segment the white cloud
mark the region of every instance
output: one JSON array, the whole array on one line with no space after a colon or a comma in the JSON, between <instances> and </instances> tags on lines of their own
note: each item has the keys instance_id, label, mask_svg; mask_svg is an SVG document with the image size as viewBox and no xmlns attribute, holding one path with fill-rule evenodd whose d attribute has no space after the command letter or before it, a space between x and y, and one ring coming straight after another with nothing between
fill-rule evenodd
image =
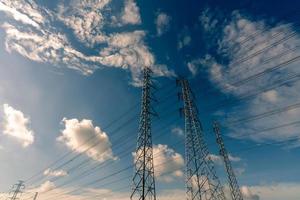
<instances>
[{"instance_id":1,"label":"white cloud","mask_svg":"<svg viewBox=\"0 0 300 200\"><path fill-rule=\"evenodd\" d=\"M110 159L116 159L113 154L111 147L111 143L110 142L107 134L100 129L100 127L94 126L91 120L85 119L80 121L77 119L68 119L64 118L62 121L65 127L61 132L63 134L57 138L57 140L64 143L67 147L80 153L85 152L87 156L91 157L91 158L100 162L103 162Z\"/></svg>"},{"instance_id":2,"label":"white cloud","mask_svg":"<svg viewBox=\"0 0 300 200\"><path fill-rule=\"evenodd\" d=\"M125 69L131 72L133 85L139 85L141 72L144 67L151 67L156 76L171 76L175 74L164 65L156 64L155 58L144 41L146 34L143 30L134 30L130 32L113 32L106 34L104 27L108 23L103 13L110 6L110 0L100 1L93 0L77 1L72 1L72 4L66 6L62 2L58 7L58 13L55 13L26 0L22 0L6 5L12 9L18 9L25 6L24 13L39 25L39 29L32 28L26 24L5 23L1 26L4 30L6 34L5 43L7 52L16 52L29 59L37 62L46 63L50 63L57 67L65 67L76 70L85 75L91 74L96 70L104 66ZM67 35L53 25L57 20L61 21L72 30L77 39L87 47L97 51L94 45L103 45L99 52L89 55L76 49L69 40ZM135 2L127 1L132 6ZM4 12L10 15L7 11ZM118 44L119 41L122 45Z\"/></svg>"},{"instance_id":3,"label":"white cloud","mask_svg":"<svg viewBox=\"0 0 300 200\"><path fill-rule=\"evenodd\" d=\"M181 154L178 153L173 150L166 145L159 144L153 146L153 157L154 169L154 173L157 179L163 182L172 182L176 180L176 178L181 177L184 175L182 168L184 165L184 160ZM134 151L133 155L135 161L136 158L136 153Z\"/></svg>"},{"instance_id":4,"label":"white cloud","mask_svg":"<svg viewBox=\"0 0 300 200\"><path fill-rule=\"evenodd\" d=\"M275 183L271 184L266 184L254 186L251 186L249 187L252 192L259 195L260 199L265 200L283 200L281 199L295 200L299 199L300 193L300 184L298 183ZM257 199L253 198L249 200L253 200L252 199L256 200Z\"/></svg>"},{"instance_id":5,"label":"white cloud","mask_svg":"<svg viewBox=\"0 0 300 200\"><path fill-rule=\"evenodd\" d=\"M262 95L261 95L264 100L271 103L274 103L278 101L278 92L275 90L272 90L262 93Z\"/></svg>"},{"instance_id":6,"label":"white cloud","mask_svg":"<svg viewBox=\"0 0 300 200\"><path fill-rule=\"evenodd\" d=\"M97 43L102 43L106 41L106 34L102 33L102 29L106 22L102 13L104 9L109 6L110 0L99 1L93 0L88 0L86 1L80 1L74 2L70 5L60 4L58 8L59 12L56 14L57 18L67 25L68 27L72 29L76 37L84 44L88 46L92 46Z\"/></svg>"},{"instance_id":7,"label":"white cloud","mask_svg":"<svg viewBox=\"0 0 300 200\"><path fill-rule=\"evenodd\" d=\"M199 70L200 68L201 70L202 60L200 59L195 59L187 63L187 66L189 70L192 74L194 76L196 76L198 74Z\"/></svg>"},{"instance_id":8,"label":"white cloud","mask_svg":"<svg viewBox=\"0 0 300 200\"><path fill-rule=\"evenodd\" d=\"M54 183L50 181L47 181L43 183L43 185L42 183L38 189L39 192L44 193L54 189L56 187Z\"/></svg>"},{"instance_id":9,"label":"white cloud","mask_svg":"<svg viewBox=\"0 0 300 200\"><path fill-rule=\"evenodd\" d=\"M17 110L7 104L4 104L3 107L4 114L3 121L3 134L10 136L16 139L20 142L21 142L23 147L26 147L30 145L34 142L34 133L29 127L30 121L29 117L27 117L19 110Z\"/></svg>"},{"instance_id":10,"label":"white cloud","mask_svg":"<svg viewBox=\"0 0 300 200\"><path fill-rule=\"evenodd\" d=\"M208 34L218 32L223 33L217 43L219 47L217 51L219 57L222 57L228 60L228 64L221 65L215 58L209 55L202 58L202 64L208 73L213 84L225 93L229 93L235 96L254 94L260 90L269 87L276 86L276 81L280 82L292 74L298 74L300 71L297 62L291 63L283 67L279 70L274 70L254 78L249 78L266 70L271 69L278 65L298 56L300 52L296 47L300 45L300 37L293 28L292 24L282 23L278 23L272 27L267 26L267 21L262 20L256 21L242 15L236 10L229 19L225 20L224 26L215 26L215 21L210 14L205 13L206 19L203 25ZM300 96L297 91L300 89L300 82L294 81L276 88L273 88L255 96L237 107L233 107L228 114L232 120L237 117L254 115L278 108L298 102ZM293 136L299 136L298 126L292 126L256 134L250 134L281 124L285 124L296 120L300 113L300 109L295 109L290 112L285 112L271 116L263 120L256 120L243 124L239 124L232 127L230 131L233 137L240 138L247 138L257 141L271 140L280 141ZM249 35L255 35L248 40L247 39ZM240 83L240 80L248 80Z\"/></svg>"},{"instance_id":11,"label":"white cloud","mask_svg":"<svg viewBox=\"0 0 300 200\"><path fill-rule=\"evenodd\" d=\"M167 31L170 27L170 25L171 17L169 16L165 13L159 13L157 16L156 20L155 21L157 33L158 36L160 36Z\"/></svg>"},{"instance_id":12,"label":"white cloud","mask_svg":"<svg viewBox=\"0 0 300 200\"><path fill-rule=\"evenodd\" d=\"M173 150L166 145L158 144L159 145L154 145L153 149L154 159L155 176L160 180L166 182L171 182L175 180L176 178L181 177L184 175L182 168L184 165L184 160L181 154L178 153Z\"/></svg>"},{"instance_id":13,"label":"white cloud","mask_svg":"<svg viewBox=\"0 0 300 200\"><path fill-rule=\"evenodd\" d=\"M174 127L174 129L173 127L171 131L174 135L175 134L178 136L184 136L184 130L182 128L178 127Z\"/></svg>"},{"instance_id":14,"label":"white cloud","mask_svg":"<svg viewBox=\"0 0 300 200\"><path fill-rule=\"evenodd\" d=\"M61 177L66 176L68 175L67 171L63 170L52 170L49 168L45 170L43 174L46 176Z\"/></svg>"},{"instance_id":15,"label":"white cloud","mask_svg":"<svg viewBox=\"0 0 300 200\"><path fill-rule=\"evenodd\" d=\"M141 22L141 20L139 8L136 3L135 0L125 0L125 3L124 10L121 17L123 24L134 24L132 25L140 24Z\"/></svg>"},{"instance_id":16,"label":"white cloud","mask_svg":"<svg viewBox=\"0 0 300 200\"><path fill-rule=\"evenodd\" d=\"M43 21L43 17L37 11L36 13L33 6L36 4L33 4L30 6L31 5L25 4L23 8L18 7L19 4L13 1L7 0L2 0L2 2L0 2L0 11L2 11L13 17L16 21L19 21L25 24L27 24L35 27L36 28L40 28L40 27L39 23ZM25 13L21 12L24 11L25 11Z\"/></svg>"},{"instance_id":17,"label":"white cloud","mask_svg":"<svg viewBox=\"0 0 300 200\"><path fill-rule=\"evenodd\" d=\"M219 165L223 165L223 158L221 156L213 154L209 154L208 157L214 162ZM235 162L240 162L241 160L241 158L239 157L232 156L230 153L228 156L230 161Z\"/></svg>"},{"instance_id":18,"label":"white cloud","mask_svg":"<svg viewBox=\"0 0 300 200\"><path fill-rule=\"evenodd\" d=\"M256 191L250 186L243 186L239 188L241 189L240 190L244 200L259 200L261 199L260 194L256 193L258 192ZM225 195L227 199L232 199L231 191L229 185L227 184L223 187Z\"/></svg>"},{"instance_id":19,"label":"white cloud","mask_svg":"<svg viewBox=\"0 0 300 200\"><path fill-rule=\"evenodd\" d=\"M212 32L210 31L214 32L218 23L218 20L217 19L213 17L213 12L209 9L205 9L201 14L199 17L199 20L201 24L203 29L207 32Z\"/></svg>"},{"instance_id":20,"label":"white cloud","mask_svg":"<svg viewBox=\"0 0 300 200\"><path fill-rule=\"evenodd\" d=\"M242 186L240 189L242 194L245 199L246 200L258 200L260 199L259 195L255 194L253 194L253 192L249 189L250 188L246 186Z\"/></svg>"}]
</instances>

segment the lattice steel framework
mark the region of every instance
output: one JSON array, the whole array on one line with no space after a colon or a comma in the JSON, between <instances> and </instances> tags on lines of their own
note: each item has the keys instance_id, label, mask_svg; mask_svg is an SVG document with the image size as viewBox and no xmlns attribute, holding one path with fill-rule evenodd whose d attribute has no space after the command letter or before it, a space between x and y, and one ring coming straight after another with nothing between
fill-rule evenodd
<instances>
[{"instance_id":1,"label":"lattice steel framework","mask_svg":"<svg viewBox=\"0 0 300 200\"><path fill-rule=\"evenodd\" d=\"M235 200L243 200L243 197L238 184L234 171L229 158L229 155L225 147L225 146L220 130L220 126L218 122L214 122L213 127L214 132L216 136L216 140L218 144L220 150L219 153L220 155L223 159L225 165L225 169L227 173L228 177L229 185L231 193L232 199Z\"/></svg>"},{"instance_id":2,"label":"lattice steel framework","mask_svg":"<svg viewBox=\"0 0 300 200\"><path fill-rule=\"evenodd\" d=\"M193 100L193 94L190 88L188 81L184 79L178 80L178 84L180 84L182 88L182 92L181 96L184 102L184 106L183 113L185 117L185 129L186 173L187 200L225 200L225 196L222 187L218 178L216 175L216 171L214 167L214 164L210 158L208 148L204 139L202 126L200 121L198 117L197 108Z\"/></svg>"},{"instance_id":3,"label":"lattice steel framework","mask_svg":"<svg viewBox=\"0 0 300 200\"><path fill-rule=\"evenodd\" d=\"M135 154L135 173L133 179L133 184L132 193L130 199L133 200L156 200L155 182L154 175L153 152L152 146L151 125L151 117L153 113L151 111L151 92L152 84L150 75L152 71L148 68L145 68L143 74L142 102L140 121L139 132L136 151Z\"/></svg>"},{"instance_id":4,"label":"lattice steel framework","mask_svg":"<svg viewBox=\"0 0 300 200\"><path fill-rule=\"evenodd\" d=\"M12 194L12 196L10 197L8 197L8 199L13 200L18 200L19 198L18 196L21 194L23 189L25 189L24 181L22 181L20 180L17 184L13 185L12 190L11 189L10 194Z\"/></svg>"}]
</instances>

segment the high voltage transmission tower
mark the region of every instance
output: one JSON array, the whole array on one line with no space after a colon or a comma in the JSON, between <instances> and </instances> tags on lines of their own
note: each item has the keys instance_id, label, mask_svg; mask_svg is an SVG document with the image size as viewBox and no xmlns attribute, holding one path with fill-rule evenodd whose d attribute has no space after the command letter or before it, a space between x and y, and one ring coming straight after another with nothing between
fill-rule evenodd
<instances>
[{"instance_id":1,"label":"high voltage transmission tower","mask_svg":"<svg viewBox=\"0 0 300 200\"><path fill-rule=\"evenodd\" d=\"M18 183L13 186L11 192L9 193L12 193L12 196L10 197L7 198L11 200L17 200L18 198L19 200L18 195L21 194L23 189L25 189L25 186L23 181L19 181Z\"/></svg>"},{"instance_id":2,"label":"high voltage transmission tower","mask_svg":"<svg viewBox=\"0 0 300 200\"><path fill-rule=\"evenodd\" d=\"M155 182L154 175L153 152L152 146L151 125L151 115L155 114L151 110L151 88L153 87L150 74L151 72L150 68L145 68L143 74L142 102L141 108L141 112L139 129L139 133L137 142L137 146L135 154L135 173L133 177L133 185L131 197L130 196L131 200L156 200Z\"/></svg>"},{"instance_id":3,"label":"high voltage transmission tower","mask_svg":"<svg viewBox=\"0 0 300 200\"><path fill-rule=\"evenodd\" d=\"M235 200L243 200L243 197L240 190L235 174L229 159L229 155L225 147L222 136L221 137L220 127L218 123L216 122L214 122L213 127L214 132L216 136L216 140L219 146L220 151L219 152L220 155L223 159L228 177L230 190L231 190L232 199Z\"/></svg>"},{"instance_id":4,"label":"high voltage transmission tower","mask_svg":"<svg viewBox=\"0 0 300 200\"><path fill-rule=\"evenodd\" d=\"M183 112L185 119L185 134L186 174L187 200L225 200L225 196L220 182L216 174L213 161L210 159L208 148L204 139L202 127L201 123L198 117L197 108L193 100L193 94L190 88L188 81L184 79L176 81L182 88L182 94L179 95L183 99L184 105Z\"/></svg>"}]
</instances>

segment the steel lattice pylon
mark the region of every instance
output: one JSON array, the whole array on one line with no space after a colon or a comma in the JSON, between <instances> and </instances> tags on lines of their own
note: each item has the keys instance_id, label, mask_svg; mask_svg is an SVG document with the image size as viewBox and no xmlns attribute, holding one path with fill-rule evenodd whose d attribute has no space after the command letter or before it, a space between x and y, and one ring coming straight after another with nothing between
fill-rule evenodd
<instances>
[{"instance_id":1,"label":"steel lattice pylon","mask_svg":"<svg viewBox=\"0 0 300 200\"><path fill-rule=\"evenodd\" d=\"M14 185L11 192L9 192L13 194L12 195L11 197L8 197L8 199L13 200L18 200L20 195L21 194L23 189L25 188L24 181L21 181L21 180L16 184Z\"/></svg>"},{"instance_id":2,"label":"steel lattice pylon","mask_svg":"<svg viewBox=\"0 0 300 200\"><path fill-rule=\"evenodd\" d=\"M192 94L188 81L184 79L178 81L182 88L182 98L184 102L184 107L183 111L185 118L185 132L186 166L186 170L187 200L225 200L225 196L222 187L218 178L215 171L214 164L210 158L208 148L204 140L202 126L197 113L197 108L193 101Z\"/></svg>"},{"instance_id":3,"label":"steel lattice pylon","mask_svg":"<svg viewBox=\"0 0 300 200\"><path fill-rule=\"evenodd\" d=\"M153 153L152 145L151 126L151 87L152 87L150 75L151 71L149 68L145 68L143 75L142 103L141 113L140 120L139 132L136 151L135 154L135 173L133 179L133 184L132 193L130 199L133 200L156 200L155 181L154 176Z\"/></svg>"},{"instance_id":4,"label":"steel lattice pylon","mask_svg":"<svg viewBox=\"0 0 300 200\"><path fill-rule=\"evenodd\" d=\"M243 200L243 197L239 188L239 186L230 161L229 158L228 152L226 150L225 145L222 138L220 131L220 127L218 123L216 122L214 122L213 127L214 132L216 136L216 140L219 146L220 152L220 156L222 156L225 166L226 171L228 176L230 190L231 190L232 199L235 200Z\"/></svg>"}]
</instances>

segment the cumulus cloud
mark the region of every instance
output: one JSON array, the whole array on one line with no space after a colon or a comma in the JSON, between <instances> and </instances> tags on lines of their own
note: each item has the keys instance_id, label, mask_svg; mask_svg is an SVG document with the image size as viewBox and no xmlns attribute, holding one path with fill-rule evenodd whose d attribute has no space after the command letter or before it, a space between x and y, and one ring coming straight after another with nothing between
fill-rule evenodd
<instances>
[{"instance_id":1,"label":"cumulus cloud","mask_svg":"<svg viewBox=\"0 0 300 200\"><path fill-rule=\"evenodd\" d=\"M54 189L56 187L54 183L50 181L47 181L42 184L40 186L38 190L39 192L44 193Z\"/></svg>"},{"instance_id":2,"label":"cumulus cloud","mask_svg":"<svg viewBox=\"0 0 300 200\"><path fill-rule=\"evenodd\" d=\"M63 170L52 170L49 168L45 170L43 174L46 176L61 177L66 176L68 175L67 171Z\"/></svg>"},{"instance_id":3,"label":"cumulus cloud","mask_svg":"<svg viewBox=\"0 0 300 200\"><path fill-rule=\"evenodd\" d=\"M65 127L61 132L62 135L57 138L58 141L62 142L69 148L79 153L84 153L88 156L97 161L102 162L111 159L117 159L113 154L111 147L111 143L110 143L108 135L99 128L101 127L94 126L91 120L85 119L81 120L75 119L68 119L64 118L62 121Z\"/></svg>"},{"instance_id":4,"label":"cumulus cloud","mask_svg":"<svg viewBox=\"0 0 300 200\"><path fill-rule=\"evenodd\" d=\"M30 118L25 116L23 112L19 110L17 110L11 106L7 104L4 104L3 107L4 114L3 119L3 134L6 135L10 136L21 142L23 147L27 147L33 143L34 141L34 132L29 128L30 122Z\"/></svg>"},{"instance_id":5,"label":"cumulus cloud","mask_svg":"<svg viewBox=\"0 0 300 200\"><path fill-rule=\"evenodd\" d=\"M130 32L114 32L106 33L104 26L108 24L104 13L110 5L111 0L99 1L94 0L78 1L73 0L71 4L66 5L62 3L57 8L58 12L56 13L27 0L22 0L18 1L4 1L1 5L0 11L4 12L10 17L17 21L19 18L12 14L20 8L22 8L22 13L38 25L31 23L27 20L20 23L10 23L6 22L1 26L6 33L5 44L7 52L16 52L29 59L37 62L46 63L50 63L57 67L66 67L80 72L85 75L92 74L95 70L105 66L126 69L131 72L133 85L139 85L141 72L144 67L150 67L157 76L170 76L175 74L164 65L156 64L154 56L144 41L146 34L144 30L134 30ZM83 51L77 50L69 40L68 34L63 33L58 27L52 26L57 21L62 22L71 29L78 40L88 48L95 52L89 55ZM127 15L134 8L135 2L130 0L125 5L132 5L124 11ZM102 45L105 47L96 50L95 45ZM132 22L131 18L126 18ZM122 45L117 44L119 41Z\"/></svg>"},{"instance_id":6,"label":"cumulus cloud","mask_svg":"<svg viewBox=\"0 0 300 200\"><path fill-rule=\"evenodd\" d=\"M238 106L230 108L228 115L233 121L236 116L253 116L271 110L298 102L300 97L297 91L300 89L300 83L293 79L286 81L291 75L300 73L297 63L298 61L297 57L300 52L298 48L300 44L300 37L294 29L292 24L281 22L275 23L271 26L267 25L267 20L255 20L244 16L238 11L233 12L231 16L221 24L218 19L213 18L207 9L201 22L203 27L207 35L213 35L218 31L221 35L216 43L218 57L228 61L228 63L224 63L211 55L207 55L202 58L197 58L200 62L202 67L209 75L210 79L222 92L233 95L239 98L253 94L253 96ZM265 120L255 120L251 121L246 124L239 124L231 128L232 137L241 138L247 138L257 141L271 140L280 141L295 136L300 136L297 125L270 131L265 131L258 134L251 134L281 124L289 123L296 120L300 113L300 109L294 109L289 112L283 112L269 117ZM192 73L195 72L194 67L190 65ZM290 60L295 60L292 62L287 62ZM256 74L262 74L257 77ZM261 89L262 93L258 93Z\"/></svg>"},{"instance_id":7,"label":"cumulus cloud","mask_svg":"<svg viewBox=\"0 0 300 200\"><path fill-rule=\"evenodd\" d=\"M166 145L158 144L153 147L154 161L155 175L158 179L159 180L166 182L170 182L174 181L177 177L182 177L184 173L183 174L182 168L184 165L184 160L181 154L178 153L173 150Z\"/></svg>"},{"instance_id":8,"label":"cumulus cloud","mask_svg":"<svg viewBox=\"0 0 300 200\"><path fill-rule=\"evenodd\" d=\"M240 189L242 194L244 198L244 199L249 200L259 200L260 198L257 194L253 194L253 192L249 189L250 188L246 186L242 186Z\"/></svg>"},{"instance_id":9,"label":"cumulus cloud","mask_svg":"<svg viewBox=\"0 0 300 200\"><path fill-rule=\"evenodd\" d=\"M170 27L170 25L171 17L169 16L165 13L159 13L157 16L156 20L155 21L157 33L158 36L160 36L167 31Z\"/></svg>"},{"instance_id":10,"label":"cumulus cloud","mask_svg":"<svg viewBox=\"0 0 300 200\"><path fill-rule=\"evenodd\" d=\"M126 0L125 3L124 10L121 18L123 23L126 24L134 24L132 25L140 24L141 22L141 20L139 8L136 3L135 0Z\"/></svg>"},{"instance_id":11,"label":"cumulus cloud","mask_svg":"<svg viewBox=\"0 0 300 200\"><path fill-rule=\"evenodd\" d=\"M184 173L183 174L182 168L184 165L184 160L181 154L178 153L174 150L170 148L166 145L159 144L153 146L153 154L154 170L156 178L161 181L166 182L171 182L175 180L179 177L182 177ZM136 158L136 153L134 151L133 155L135 161Z\"/></svg>"}]
</instances>

